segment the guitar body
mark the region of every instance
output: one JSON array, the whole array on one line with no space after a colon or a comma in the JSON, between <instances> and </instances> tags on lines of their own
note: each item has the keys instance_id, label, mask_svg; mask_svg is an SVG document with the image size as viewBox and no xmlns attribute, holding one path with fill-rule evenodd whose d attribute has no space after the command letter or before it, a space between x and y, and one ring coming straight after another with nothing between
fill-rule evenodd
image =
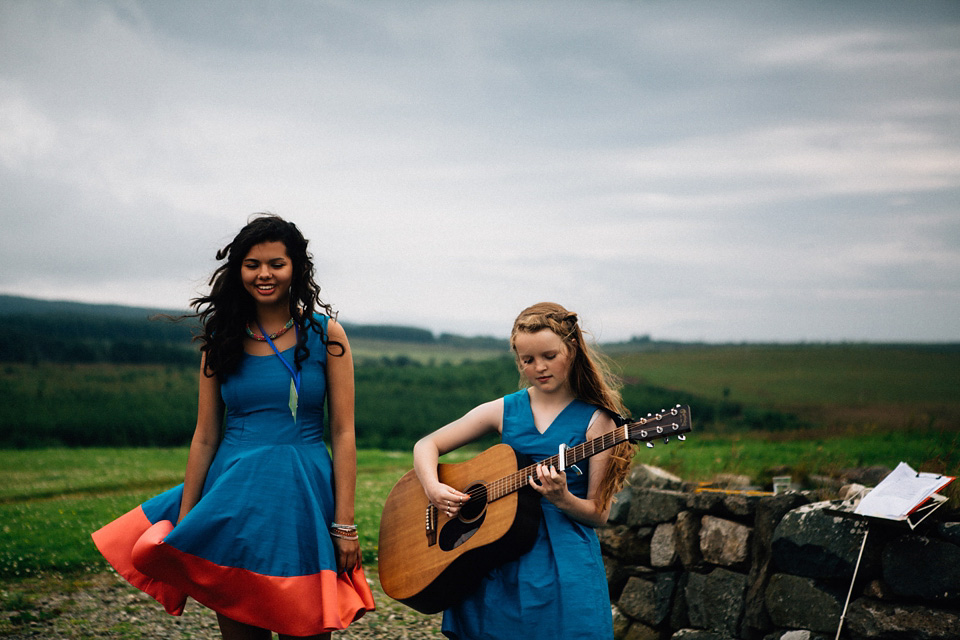
<instances>
[{"instance_id":1,"label":"guitar body","mask_svg":"<svg viewBox=\"0 0 960 640\"><path fill-rule=\"evenodd\" d=\"M498 444L466 462L438 465L438 475L441 482L476 497L464 504L458 516L449 518L431 506L414 471L407 472L396 484L388 496L381 518L379 538L379 575L382 587L387 595L423 613L435 613L449 607L475 589L488 571L527 552L535 541L540 519L539 495L527 486L493 501L487 502L485 487L495 480L516 472L521 468L517 453L506 444Z\"/></svg>"},{"instance_id":2,"label":"guitar body","mask_svg":"<svg viewBox=\"0 0 960 640\"><path fill-rule=\"evenodd\" d=\"M471 499L462 505L457 517L449 518L430 504L414 471L407 472L396 484L388 496L381 517L379 544L379 574L384 593L422 613L435 613L451 606L475 589L489 570L526 553L535 543L541 515L539 494L529 487L527 478L535 472L535 464L521 468L521 461L515 451L506 444L498 444L465 463L438 465L438 477L441 482L470 495ZM614 430L572 447L560 447L557 455L538 462L563 469L624 442L644 442L651 448L654 440L684 439L691 428L690 406L677 406L629 423L617 417L617 425Z\"/></svg>"}]
</instances>

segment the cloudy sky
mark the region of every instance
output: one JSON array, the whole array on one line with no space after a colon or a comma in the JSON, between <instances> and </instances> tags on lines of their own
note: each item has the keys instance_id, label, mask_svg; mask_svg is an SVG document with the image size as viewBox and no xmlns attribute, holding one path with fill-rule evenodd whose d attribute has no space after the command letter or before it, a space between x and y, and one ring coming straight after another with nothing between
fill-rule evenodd
<instances>
[{"instance_id":1,"label":"cloudy sky","mask_svg":"<svg viewBox=\"0 0 960 640\"><path fill-rule=\"evenodd\" d=\"M255 212L268 210L294 220L310 239L324 295L346 322L407 324L470 335L505 335L517 311L539 300L555 300L578 312L601 342L648 334L655 339L723 341L960 341L960 2L925 2L401 1L103 1L2 0L0 18L0 293L56 299L184 308L216 266L214 255Z\"/></svg>"}]
</instances>

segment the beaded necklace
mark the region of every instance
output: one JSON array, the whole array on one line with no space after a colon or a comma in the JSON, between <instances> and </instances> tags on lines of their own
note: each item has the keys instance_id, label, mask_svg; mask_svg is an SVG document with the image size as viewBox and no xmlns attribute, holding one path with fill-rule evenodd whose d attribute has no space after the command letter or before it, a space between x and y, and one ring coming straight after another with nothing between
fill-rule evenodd
<instances>
[{"instance_id":1,"label":"beaded necklace","mask_svg":"<svg viewBox=\"0 0 960 640\"><path fill-rule=\"evenodd\" d=\"M273 340L285 334L294 324L294 319L291 317L283 327L275 333L271 333L266 337L262 334L255 333L248 323L245 328L247 335L253 339L260 342L266 342L268 337Z\"/></svg>"}]
</instances>

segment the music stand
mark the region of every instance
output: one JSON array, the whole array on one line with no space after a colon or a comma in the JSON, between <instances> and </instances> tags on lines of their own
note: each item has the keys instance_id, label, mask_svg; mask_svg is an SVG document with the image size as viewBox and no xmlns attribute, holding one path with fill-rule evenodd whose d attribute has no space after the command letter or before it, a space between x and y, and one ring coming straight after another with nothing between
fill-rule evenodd
<instances>
[{"instance_id":1,"label":"music stand","mask_svg":"<svg viewBox=\"0 0 960 640\"><path fill-rule=\"evenodd\" d=\"M930 502L899 518L892 518L869 515L859 514L854 511L856 505L853 499L846 501L836 508L827 508L823 510L833 515L860 521L865 523L864 534L855 565L853 575L837 629L835 640L839 640L842 628L855 584L863 553L870 530L871 522L877 522L887 525L907 527L912 531L931 514L945 504L949 498L935 492L929 498Z\"/></svg>"}]
</instances>

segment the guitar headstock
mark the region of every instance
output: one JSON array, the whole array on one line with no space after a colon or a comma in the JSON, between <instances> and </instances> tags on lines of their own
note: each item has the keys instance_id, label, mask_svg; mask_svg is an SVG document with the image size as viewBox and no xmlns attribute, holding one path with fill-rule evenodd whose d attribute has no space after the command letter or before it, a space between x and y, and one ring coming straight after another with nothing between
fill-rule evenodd
<instances>
[{"instance_id":1,"label":"guitar headstock","mask_svg":"<svg viewBox=\"0 0 960 640\"><path fill-rule=\"evenodd\" d=\"M680 440L685 440L685 434L692 431L690 407L686 405L682 406L678 404L674 408L654 414L649 414L645 417L629 423L625 425L629 440L633 442L646 442L647 447L654 447L653 440L663 437L664 443L668 442L670 437L675 436Z\"/></svg>"}]
</instances>

